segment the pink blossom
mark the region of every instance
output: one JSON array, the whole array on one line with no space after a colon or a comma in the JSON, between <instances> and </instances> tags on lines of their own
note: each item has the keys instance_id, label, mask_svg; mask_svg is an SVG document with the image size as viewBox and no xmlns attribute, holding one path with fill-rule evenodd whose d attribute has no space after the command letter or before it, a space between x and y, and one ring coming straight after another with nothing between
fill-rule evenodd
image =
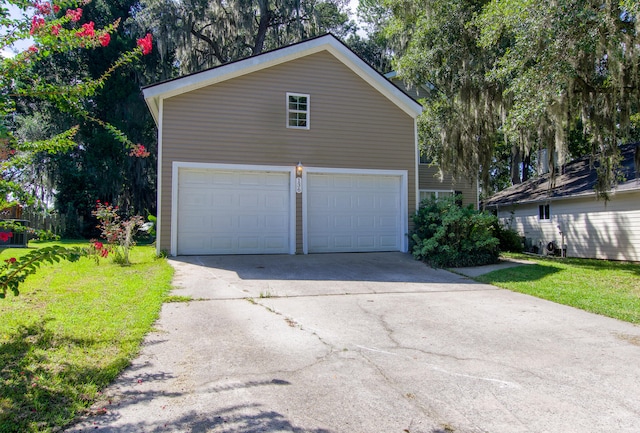
<instances>
[{"instance_id":1,"label":"pink blossom","mask_svg":"<svg viewBox=\"0 0 640 433\"><path fill-rule=\"evenodd\" d=\"M145 55L149 54L152 50L152 36L150 33L146 33L148 34L143 38L137 40L137 46L141 48L143 55Z\"/></svg>"},{"instance_id":2,"label":"pink blossom","mask_svg":"<svg viewBox=\"0 0 640 433\"><path fill-rule=\"evenodd\" d=\"M100 34L99 39L101 46L105 47L109 45L111 37L109 33L105 33L101 35Z\"/></svg>"},{"instance_id":3,"label":"pink blossom","mask_svg":"<svg viewBox=\"0 0 640 433\"><path fill-rule=\"evenodd\" d=\"M75 10L70 10L72 9L67 10L66 15L66 17L70 19L71 21L76 22L80 20L82 16L83 11L80 7Z\"/></svg>"},{"instance_id":4,"label":"pink blossom","mask_svg":"<svg viewBox=\"0 0 640 433\"><path fill-rule=\"evenodd\" d=\"M76 35L80 37L91 37L95 35L94 25L95 25L93 21L89 22L82 25L82 30L76 32Z\"/></svg>"},{"instance_id":5,"label":"pink blossom","mask_svg":"<svg viewBox=\"0 0 640 433\"><path fill-rule=\"evenodd\" d=\"M63 27L59 24L56 24L51 27L51 33L54 35L58 35L60 30Z\"/></svg>"},{"instance_id":6,"label":"pink blossom","mask_svg":"<svg viewBox=\"0 0 640 433\"><path fill-rule=\"evenodd\" d=\"M34 6L39 12L40 13L44 15L47 15L51 13L51 6L49 2L41 3L38 2L34 4Z\"/></svg>"},{"instance_id":7,"label":"pink blossom","mask_svg":"<svg viewBox=\"0 0 640 433\"><path fill-rule=\"evenodd\" d=\"M36 33L39 29L45 25L45 21L44 18L35 16L32 19L32 23L30 31L30 35L32 35Z\"/></svg>"},{"instance_id":8,"label":"pink blossom","mask_svg":"<svg viewBox=\"0 0 640 433\"><path fill-rule=\"evenodd\" d=\"M141 158L145 158L149 156L151 154L146 149L144 145L140 144L136 144L131 150L129 154L129 156L133 156Z\"/></svg>"},{"instance_id":9,"label":"pink blossom","mask_svg":"<svg viewBox=\"0 0 640 433\"><path fill-rule=\"evenodd\" d=\"M13 237L13 233L11 232L0 232L0 241L5 242L6 242L11 238Z\"/></svg>"}]
</instances>

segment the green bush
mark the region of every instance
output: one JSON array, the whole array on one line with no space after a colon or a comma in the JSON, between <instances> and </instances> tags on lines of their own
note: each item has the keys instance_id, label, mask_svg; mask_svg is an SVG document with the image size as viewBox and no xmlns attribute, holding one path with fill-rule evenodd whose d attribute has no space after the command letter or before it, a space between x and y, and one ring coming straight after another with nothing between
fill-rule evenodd
<instances>
[{"instance_id":1,"label":"green bush","mask_svg":"<svg viewBox=\"0 0 640 433\"><path fill-rule=\"evenodd\" d=\"M490 214L474 210L471 206L463 207L456 204L456 199L460 200L459 196L435 200L424 200L413 218L414 224L414 230L411 234L411 238L414 244L412 250L415 258L426 262L435 267L455 267L474 266L497 263L499 254L499 241L493 234L497 218Z\"/></svg>"},{"instance_id":2,"label":"green bush","mask_svg":"<svg viewBox=\"0 0 640 433\"><path fill-rule=\"evenodd\" d=\"M524 250L523 242L522 238L518 232L506 226L501 225L500 223L496 222L494 229L495 234L499 241L499 247L500 251L520 253Z\"/></svg>"}]
</instances>

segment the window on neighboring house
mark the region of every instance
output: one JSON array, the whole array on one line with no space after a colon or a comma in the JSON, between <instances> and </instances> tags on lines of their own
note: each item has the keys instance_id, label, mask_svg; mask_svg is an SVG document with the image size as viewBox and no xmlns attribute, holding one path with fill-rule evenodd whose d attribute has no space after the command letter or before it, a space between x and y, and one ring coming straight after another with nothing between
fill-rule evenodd
<instances>
[{"instance_id":1,"label":"window on neighboring house","mask_svg":"<svg viewBox=\"0 0 640 433\"><path fill-rule=\"evenodd\" d=\"M419 163L422 164L430 164L432 163L432 159L428 157L421 152L420 151L420 156Z\"/></svg>"},{"instance_id":2,"label":"window on neighboring house","mask_svg":"<svg viewBox=\"0 0 640 433\"><path fill-rule=\"evenodd\" d=\"M539 205L539 219L541 220L550 219L550 208L549 204L545 204L547 205Z\"/></svg>"},{"instance_id":3,"label":"window on neighboring house","mask_svg":"<svg viewBox=\"0 0 640 433\"><path fill-rule=\"evenodd\" d=\"M291 93L287 93L287 128L304 129L309 129L309 120L310 96L306 94Z\"/></svg>"}]
</instances>

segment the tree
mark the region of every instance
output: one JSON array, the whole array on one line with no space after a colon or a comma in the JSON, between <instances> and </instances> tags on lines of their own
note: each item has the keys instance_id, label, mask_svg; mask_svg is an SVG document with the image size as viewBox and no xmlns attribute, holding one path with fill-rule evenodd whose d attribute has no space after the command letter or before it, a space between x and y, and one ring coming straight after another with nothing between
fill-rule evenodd
<instances>
[{"instance_id":1,"label":"tree","mask_svg":"<svg viewBox=\"0 0 640 433\"><path fill-rule=\"evenodd\" d=\"M383 25L390 44L396 56L394 66L399 76L412 86L426 85L431 91L425 102L425 110L419 121L419 129L422 147L421 151L444 171L451 173L455 176L475 178L480 168L482 172L481 180L484 185L488 185L494 145L500 120L502 103L502 87L486 78L495 57L491 51L478 46L479 29L471 24L486 2L461 0L450 2L407 0L384 0L381 4L387 8Z\"/></svg>"},{"instance_id":2,"label":"tree","mask_svg":"<svg viewBox=\"0 0 640 433\"><path fill-rule=\"evenodd\" d=\"M64 1L65 10L57 3L41 2L32 3L21 0L9 0L2 3L15 5L30 15L27 19L12 19L6 8L0 7L0 48L5 48L15 41L31 36L35 42L29 49L11 58L0 58L0 130L2 165L2 174L0 178L0 206L3 208L16 202L37 201L38 197L24 187L21 177L26 173L38 154L47 153L51 155L74 148L79 127L75 125L66 128L61 132L42 129L38 132L45 138L34 141L26 140L17 133L19 123L16 119L19 105L27 105L42 101L55 107L60 111L99 125L134 152L138 152L140 147L129 140L119 129L92 115L85 107L94 103L91 99L117 69L132 62L141 56L151 51L151 34L137 41L137 47L124 52L105 70L96 78L80 79L59 74L39 74L35 65L61 53L76 53L83 50L108 46L119 21L97 28L93 20L79 25L83 12L81 7L87 2ZM33 251L18 260L10 257L0 268L0 297L4 297L8 289L17 294L20 283L44 261L58 261L62 258L77 259L82 252L61 247L52 247Z\"/></svg>"},{"instance_id":3,"label":"tree","mask_svg":"<svg viewBox=\"0 0 640 433\"><path fill-rule=\"evenodd\" d=\"M616 174L617 146L630 138L630 119L638 110L638 6L636 1L603 2L582 0L558 0L542 7L531 0L453 1L381 0L390 18L383 24L397 57L395 65L401 77L414 85L427 84L432 88L420 126L423 139L429 144L426 150L441 167L460 175L474 176L479 169L484 187L488 185L495 145L500 134L512 149L512 179L518 182L529 170L529 163L538 150L546 147L549 160L563 164L567 158L570 139L579 125L583 125L582 139L589 141L599 175L598 191L602 196L615 184Z\"/></svg>"},{"instance_id":4,"label":"tree","mask_svg":"<svg viewBox=\"0 0 640 433\"><path fill-rule=\"evenodd\" d=\"M131 214L147 212L155 213L155 145L154 123L141 96L140 87L147 80L154 80L144 72L154 70L157 56L149 55L144 58L145 66L139 62L123 65L93 94L89 103L83 104L83 108L91 118L99 119L117 128L131 141L142 144L149 158L132 158L130 148L99 123L64 111L46 101L23 98L17 100L17 118L20 124L37 124L36 133L41 137L41 130L55 131L65 126L78 124L78 131L74 138L78 146L54 155L39 152L30 166L38 169L32 173L22 172L22 181L37 186L40 191L50 196L48 202L54 204L57 212L65 216L65 237L94 237L98 234L92 212L95 201L99 199L117 204L125 212ZM81 50L59 53L33 62L32 69L43 78L61 75L78 82L96 79L116 60L122 51L135 44L136 36L127 26L119 25L113 32L109 45L99 50ZM83 13L78 25L89 22L105 25L110 22L126 22L138 0L124 0L116 1L95 0L82 6ZM34 128L19 128L24 137L33 136ZM38 122L29 121L34 117Z\"/></svg>"},{"instance_id":5,"label":"tree","mask_svg":"<svg viewBox=\"0 0 640 433\"><path fill-rule=\"evenodd\" d=\"M158 48L162 56L174 55L181 73L190 73L260 53L327 32L333 32L340 38L355 30L355 24L349 22L347 14L342 11L343 2L339 0L239 0L224 1L192 0L179 0L168 2L161 0L145 0L136 14L138 25L145 29L152 29L158 36Z\"/></svg>"},{"instance_id":6,"label":"tree","mask_svg":"<svg viewBox=\"0 0 640 433\"><path fill-rule=\"evenodd\" d=\"M532 138L547 142L549 158L556 154L560 166L567 160L572 126L579 122L597 160L598 183L596 189L604 198L618 179L619 145L630 138L630 121L632 114L640 108L639 42L638 21L640 17L637 2L628 1L558 0L543 8L529 0L512 1L498 0L487 5L476 22L481 29L480 46L492 50L504 45L508 46L495 61L490 76L492 81L504 85L504 94L512 101L503 123L504 128L513 139L518 138L524 148L531 149Z\"/></svg>"}]
</instances>

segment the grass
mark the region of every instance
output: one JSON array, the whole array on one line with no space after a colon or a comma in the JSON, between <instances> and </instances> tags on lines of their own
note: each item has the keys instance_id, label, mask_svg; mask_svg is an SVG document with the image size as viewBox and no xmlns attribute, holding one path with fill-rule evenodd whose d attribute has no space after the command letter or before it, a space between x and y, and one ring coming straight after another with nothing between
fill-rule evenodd
<instances>
[{"instance_id":1,"label":"grass","mask_svg":"<svg viewBox=\"0 0 640 433\"><path fill-rule=\"evenodd\" d=\"M83 413L100 396L100 390L113 381L137 354L144 335L149 332L159 313L162 304L170 288L172 269L165 259L156 259L154 248L147 246L137 246L131 252L132 266L122 267L104 259L99 265L85 257L74 263L64 262L43 265L37 273L29 277L21 287L21 294L16 297L9 293L4 300L0 299L0 433L19 432L46 432L57 431ZM27 254L28 249L6 249L0 252L0 260ZM87 243L55 242L73 246ZM40 246L49 246L55 243L41 243Z\"/></svg>"},{"instance_id":2,"label":"grass","mask_svg":"<svg viewBox=\"0 0 640 433\"><path fill-rule=\"evenodd\" d=\"M599 260L567 258L563 259L539 257L534 257L527 255L509 255L515 258L524 258L536 264L514 267L492 272L475 278L479 281L507 289L531 295L548 300L636 324L640 324L640 264Z\"/></svg>"}]
</instances>

